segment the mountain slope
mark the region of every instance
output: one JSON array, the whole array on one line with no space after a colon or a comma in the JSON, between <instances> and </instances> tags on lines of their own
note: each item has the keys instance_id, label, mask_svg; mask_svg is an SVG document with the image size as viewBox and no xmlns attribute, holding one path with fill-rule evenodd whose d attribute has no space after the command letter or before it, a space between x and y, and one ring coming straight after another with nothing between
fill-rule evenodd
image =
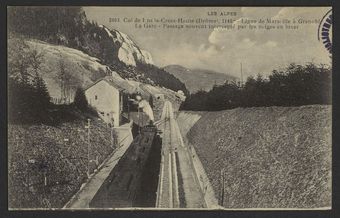
<instances>
[{"instance_id":1,"label":"mountain slope","mask_svg":"<svg viewBox=\"0 0 340 218\"><path fill-rule=\"evenodd\" d=\"M153 65L151 54L141 48L127 35L115 29L109 29L104 26L87 20L84 10L80 7L8 7L8 26L9 38L21 37L25 38L41 40L50 44L61 45L79 50L92 57L98 59L98 62L105 65L116 72L124 79L131 79L148 84L157 85L171 89L175 91L181 90L187 94L186 86L178 79L169 73Z\"/></svg>"},{"instance_id":2,"label":"mountain slope","mask_svg":"<svg viewBox=\"0 0 340 218\"><path fill-rule=\"evenodd\" d=\"M117 45L118 54L117 55L119 60L129 66L136 66L137 61L138 62L148 64L153 64L151 54L147 51L140 49L131 39L128 35L117 30L110 30L106 27L102 25L98 26L103 29L107 33L107 37L111 38L114 44Z\"/></svg>"},{"instance_id":3,"label":"mountain slope","mask_svg":"<svg viewBox=\"0 0 340 218\"><path fill-rule=\"evenodd\" d=\"M164 70L170 73L181 80L186 86L191 93L197 92L197 91L202 89L203 90L207 91L211 89L214 85L215 84L219 85L224 83L227 80L235 80L235 77L228 75L209 70L199 69L189 69L179 65L169 65L165 67L164 66Z\"/></svg>"},{"instance_id":4,"label":"mountain slope","mask_svg":"<svg viewBox=\"0 0 340 218\"><path fill-rule=\"evenodd\" d=\"M54 45L44 42L36 40L25 40L25 43L28 45L30 50L35 50L39 53L43 54L43 59L42 64L39 70L39 73L46 83L50 96L54 99L61 99L62 95L62 91L60 78L61 66L63 68L67 78L68 78L65 84L67 101L73 102L75 92L78 87L86 88L95 81L106 76L111 76L121 87L130 92L140 92L147 99L150 95L157 96L161 94L174 103L178 107L180 103L177 97L175 91L157 85L153 85L135 80L122 78L118 73L106 65L101 63L99 59L88 55L81 51L63 46L59 45ZM10 47L16 42L15 39L9 39L8 43Z\"/></svg>"}]
</instances>

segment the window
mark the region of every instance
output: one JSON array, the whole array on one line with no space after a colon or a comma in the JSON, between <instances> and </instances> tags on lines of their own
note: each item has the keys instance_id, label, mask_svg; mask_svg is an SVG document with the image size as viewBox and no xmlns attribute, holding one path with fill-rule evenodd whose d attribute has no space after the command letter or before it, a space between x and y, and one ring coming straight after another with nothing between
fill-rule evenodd
<instances>
[{"instance_id":1,"label":"window","mask_svg":"<svg viewBox=\"0 0 340 218\"><path fill-rule=\"evenodd\" d=\"M96 96L95 94L95 100L99 99L98 98L97 94Z\"/></svg>"}]
</instances>

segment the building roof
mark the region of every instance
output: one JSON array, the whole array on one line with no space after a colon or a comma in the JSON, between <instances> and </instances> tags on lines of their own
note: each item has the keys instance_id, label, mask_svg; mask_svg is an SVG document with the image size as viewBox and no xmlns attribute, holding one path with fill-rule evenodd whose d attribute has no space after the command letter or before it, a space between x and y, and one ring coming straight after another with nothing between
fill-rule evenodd
<instances>
[{"instance_id":1,"label":"building roof","mask_svg":"<svg viewBox=\"0 0 340 218\"><path fill-rule=\"evenodd\" d=\"M116 82L112 76L108 76L104 77L100 79L99 79L84 89L86 90L90 88L95 85L101 81L103 81L107 82L107 83L120 91L124 91L125 89L117 82Z\"/></svg>"}]
</instances>

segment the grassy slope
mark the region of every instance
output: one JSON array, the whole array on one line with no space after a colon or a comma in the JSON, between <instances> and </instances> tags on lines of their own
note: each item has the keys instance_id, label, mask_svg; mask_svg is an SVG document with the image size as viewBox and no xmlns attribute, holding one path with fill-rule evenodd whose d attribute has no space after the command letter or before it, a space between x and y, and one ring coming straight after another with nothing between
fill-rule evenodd
<instances>
[{"instance_id":1,"label":"grassy slope","mask_svg":"<svg viewBox=\"0 0 340 218\"><path fill-rule=\"evenodd\" d=\"M57 126L35 125L19 125L11 124L8 126L9 182L9 207L13 208L20 207L29 207L33 208L48 207L59 208L63 206L76 191L78 191L82 183L86 181L87 161L87 129L84 128L87 122L85 119L77 119ZM92 122L90 139L91 143L91 153L90 158L95 160L97 157L99 165L113 150L114 146L111 142L110 135L110 129L101 121L94 118ZM47 186L44 186L44 169L46 169L47 182ZM28 164L28 159L35 159L37 164ZM97 167L93 161L90 166L92 171ZM27 187L28 178L30 182L30 188Z\"/></svg>"},{"instance_id":2,"label":"grassy slope","mask_svg":"<svg viewBox=\"0 0 340 218\"><path fill-rule=\"evenodd\" d=\"M217 197L220 193L220 181L221 169L225 170L225 193L223 206L230 208L247 208L251 207L262 208L296 208L327 207L331 206L331 106L316 106L290 107L279 107L235 109L225 111L205 113L187 134L189 140L195 147L215 190Z\"/></svg>"}]
</instances>

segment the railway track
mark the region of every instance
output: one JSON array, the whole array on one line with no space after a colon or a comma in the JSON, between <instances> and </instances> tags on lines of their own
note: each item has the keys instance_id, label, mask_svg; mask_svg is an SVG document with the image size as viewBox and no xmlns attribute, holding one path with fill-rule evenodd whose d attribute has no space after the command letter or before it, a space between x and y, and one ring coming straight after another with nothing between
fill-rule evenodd
<instances>
[{"instance_id":1,"label":"railway track","mask_svg":"<svg viewBox=\"0 0 340 218\"><path fill-rule=\"evenodd\" d=\"M198 208L206 206L203 195L201 190L186 148L181 137L177 122L174 118L171 102L165 102L162 114L161 119L155 123L162 132L162 145L160 170L157 193L156 207L161 208L177 208L181 207Z\"/></svg>"}]
</instances>

